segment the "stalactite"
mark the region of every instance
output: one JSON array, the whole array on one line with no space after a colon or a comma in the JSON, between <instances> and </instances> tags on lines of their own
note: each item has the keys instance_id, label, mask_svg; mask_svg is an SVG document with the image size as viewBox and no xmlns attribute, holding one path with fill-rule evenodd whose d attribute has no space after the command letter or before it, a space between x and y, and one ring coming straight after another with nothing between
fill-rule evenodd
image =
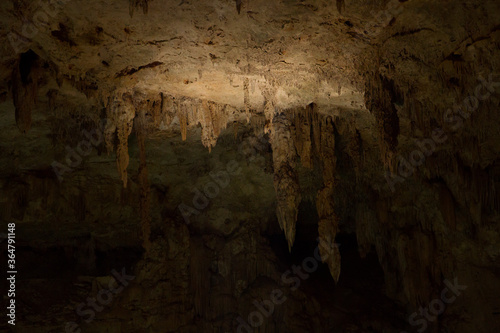
<instances>
[{"instance_id":1,"label":"stalactite","mask_svg":"<svg viewBox=\"0 0 500 333\"><path fill-rule=\"evenodd\" d=\"M103 134L107 153L109 154L114 151L114 141L116 133L116 125L109 119L107 119L105 125L104 132Z\"/></svg>"},{"instance_id":2,"label":"stalactite","mask_svg":"<svg viewBox=\"0 0 500 333\"><path fill-rule=\"evenodd\" d=\"M182 141L186 141L187 137L187 136L188 116L185 109L180 103L181 102L177 102L177 106L179 121L181 133Z\"/></svg>"},{"instance_id":3,"label":"stalactite","mask_svg":"<svg viewBox=\"0 0 500 333\"><path fill-rule=\"evenodd\" d=\"M357 204L355 211L356 235L358 246L358 251L361 258L365 258L367 256L371 249L372 244L374 244L376 240L376 235L377 222L375 214L365 203Z\"/></svg>"},{"instance_id":4,"label":"stalactite","mask_svg":"<svg viewBox=\"0 0 500 333\"><path fill-rule=\"evenodd\" d=\"M250 108L249 89L249 79L247 78L245 78L243 83L244 91L244 102L245 112L247 119L247 123L251 122L250 121Z\"/></svg>"},{"instance_id":5,"label":"stalactite","mask_svg":"<svg viewBox=\"0 0 500 333\"><path fill-rule=\"evenodd\" d=\"M202 116L201 120L202 126L202 138L201 136L202 143L206 148L207 146L210 152L214 143L214 130L213 126L212 113L210 109L212 105L209 105L209 102L205 101L202 101Z\"/></svg>"},{"instance_id":6,"label":"stalactite","mask_svg":"<svg viewBox=\"0 0 500 333\"><path fill-rule=\"evenodd\" d=\"M143 247L147 253L150 251L151 245L150 239L151 227L150 204L150 187L148 177L148 172L146 160L145 139L147 128L145 116L145 110L141 110L136 118L135 127L137 135L139 152L140 158L139 173L138 177L140 193L140 202L139 200L142 235Z\"/></svg>"},{"instance_id":7,"label":"stalactite","mask_svg":"<svg viewBox=\"0 0 500 333\"><path fill-rule=\"evenodd\" d=\"M353 166L356 176L356 180L359 181L360 171L360 166L364 165L363 157L362 140L361 135L358 129L354 128L349 132L352 133L352 138L350 138L348 143L346 149L347 154L352 158L353 162Z\"/></svg>"},{"instance_id":8,"label":"stalactite","mask_svg":"<svg viewBox=\"0 0 500 333\"><path fill-rule=\"evenodd\" d=\"M275 101L275 89L268 85L260 84L259 87L265 102L264 107L264 115L266 120L266 124L264 128L264 133L268 133L271 132L271 126L275 112L276 113L274 99Z\"/></svg>"},{"instance_id":9,"label":"stalactite","mask_svg":"<svg viewBox=\"0 0 500 333\"><path fill-rule=\"evenodd\" d=\"M340 274L340 253L338 248L335 243L335 238L338 231L338 218L335 213L333 197L334 191L336 185L335 176L336 163L335 146L334 125L331 116L319 122L319 128L314 126L313 131L319 131L320 135L319 150L322 163L323 180L324 184L323 188L318 192L316 205L317 207L319 219L318 225L320 254L329 267L331 275L337 282Z\"/></svg>"},{"instance_id":10,"label":"stalactite","mask_svg":"<svg viewBox=\"0 0 500 333\"><path fill-rule=\"evenodd\" d=\"M112 149L113 146L112 139L116 130L118 141L116 154L117 156L117 168L125 188L127 187L127 168L129 163L128 146L128 139L133 127L133 120L135 116L135 108L133 104L132 97L129 93L117 93L116 95L107 109L107 121L104 135L107 147Z\"/></svg>"},{"instance_id":11,"label":"stalactite","mask_svg":"<svg viewBox=\"0 0 500 333\"><path fill-rule=\"evenodd\" d=\"M312 133L313 143L317 156L320 156L321 152L321 134L320 123L321 121L320 116L317 112L313 112L312 115L312 121L311 119L312 127ZM314 108L314 103L312 106L313 110Z\"/></svg>"},{"instance_id":12,"label":"stalactite","mask_svg":"<svg viewBox=\"0 0 500 333\"><path fill-rule=\"evenodd\" d=\"M170 126L177 113L177 104L173 97L172 96L161 93L161 120L160 125L167 127Z\"/></svg>"},{"instance_id":13,"label":"stalactite","mask_svg":"<svg viewBox=\"0 0 500 333\"><path fill-rule=\"evenodd\" d=\"M237 121L234 121L233 123L234 139L236 140L238 136L238 132L239 124Z\"/></svg>"},{"instance_id":14,"label":"stalactite","mask_svg":"<svg viewBox=\"0 0 500 333\"><path fill-rule=\"evenodd\" d=\"M184 97L182 98L175 97L162 93L159 98L151 104L154 128L165 129L171 126L175 118L177 117L179 124L182 140L186 141L188 128L200 124L202 128L201 139L204 146L211 150L216 144L218 138L223 130L227 128L228 122L231 122L230 116L234 116L238 113L236 109L224 104L219 104L212 101L189 98Z\"/></svg>"},{"instance_id":15,"label":"stalactite","mask_svg":"<svg viewBox=\"0 0 500 333\"><path fill-rule=\"evenodd\" d=\"M294 137L291 113L279 113L274 115L271 128L270 141L273 151L274 179L274 183L277 199L277 215L280 226L284 231L289 247L290 252L295 239L296 225L298 211L298 207L301 201L301 196L296 169L296 162L297 156L294 145L293 139Z\"/></svg>"},{"instance_id":16,"label":"stalactite","mask_svg":"<svg viewBox=\"0 0 500 333\"><path fill-rule=\"evenodd\" d=\"M20 58L12 73L12 92L15 109L15 117L17 126L21 132L25 133L31 128L31 114L36 102L38 90L38 80L41 75L41 69L39 65L39 58L37 54L30 50L28 52L21 54Z\"/></svg>"},{"instance_id":17,"label":"stalactite","mask_svg":"<svg viewBox=\"0 0 500 333\"><path fill-rule=\"evenodd\" d=\"M228 114L227 110L228 110L227 106L218 104L214 102L202 100L204 101L201 101L199 111L197 115L197 120L195 120L195 123L200 123L202 127L202 135L201 139L204 146L208 148L211 152L211 148L215 146L218 138L222 130L226 128L229 120Z\"/></svg>"},{"instance_id":18,"label":"stalactite","mask_svg":"<svg viewBox=\"0 0 500 333\"><path fill-rule=\"evenodd\" d=\"M341 265L340 267L341 259L339 250L335 242L335 238L338 231L338 219L334 212L333 201L332 203L333 191L333 187L325 187L317 193L317 207L319 218L318 226L319 242L319 246L321 257L326 259L322 260L327 263L331 274L335 281L338 281L340 273Z\"/></svg>"},{"instance_id":19,"label":"stalactite","mask_svg":"<svg viewBox=\"0 0 500 333\"><path fill-rule=\"evenodd\" d=\"M392 171L395 171L395 161L396 151L398 144L398 136L400 131L400 127L398 113L395 104L401 102L402 98L402 94L393 81L382 76L378 73L368 74L365 98L365 102L368 109L373 112L377 121L379 135L382 163Z\"/></svg>"},{"instance_id":20,"label":"stalactite","mask_svg":"<svg viewBox=\"0 0 500 333\"><path fill-rule=\"evenodd\" d=\"M312 106L307 106L304 111L303 109L296 110L294 117L295 123L295 130L296 136L295 140L294 140L297 152L300 157L303 167L310 169L313 167L312 162L311 148L312 148L311 132Z\"/></svg>"},{"instance_id":21,"label":"stalactite","mask_svg":"<svg viewBox=\"0 0 500 333\"><path fill-rule=\"evenodd\" d=\"M223 118L224 114L223 106L222 108L219 104L214 103L210 103L209 110L210 118L212 123L213 131L213 135L215 139L219 136L222 129L222 125L220 122L221 118Z\"/></svg>"},{"instance_id":22,"label":"stalactite","mask_svg":"<svg viewBox=\"0 0 500 333\"><path fill-rule=\"evenodd\" d=\"M298 208L301 201L300 187L298 181L298 177L296 169L297 159L297 154L294 142L296 138L295 130L293 124L293 116L292 112L281 112L275 108L275 94L276 88L271 85L267 85L261 84L259 87L265 100L264 111L266 122L264 133L269 133L269 140L273 151L274 183L277 201L277 217L281 228L284 232L287 240L290 252L295 239L296 224L298 213Z\"/></svg>"},{"instance_id":23,"label":"stalactite","mask_svg":"<svg viewBox=\"0 0 500 333\"><path fill-rule=\"evenodd\" d=\"M194 99L190 99L184 98L186 99L183 99L182 107L184 108L187 115L187 120L188 126L190 125L195 126L199 123L201 124L203 120L204 115L200 113L201 102L198 100Z\"/></svg>"},{"instance_id":24,"label":"stalactite","mask_svg":"<svg viewBox=\"0 0 500 333\"><path fill-rule=\"evenodd\" d=\"M159 128L162 118L161 116L163 99L162 98L161 93L160 95L156 95L152 96L151 97L148 104L148 110L151 110L151 116L152 114L154 128Z\"/></svg>"},{"instance_id":25,"label":"stalactite","mask_svg":"<svg viewBox=\"0 0 500 333\"><path fill-rule=\"evenodd\" d=\"M235 0L236 2L236 8L239 15L241 11L242 1L243 0Z\"/></svg>"},{"instance_id":26,"label":"stalactite","mask_svg":"<svg viewBox=\"0 0 500 333\"><path fill-rule=\"evenodd\" d=\"M128 137L131 133L132 127L130 124L124 124L117 127L117 134L119 142L117 148L117 167L119 172L125 188L127 187L127 168L129 163L128 146Z\"/></svg>"}]
</instances>

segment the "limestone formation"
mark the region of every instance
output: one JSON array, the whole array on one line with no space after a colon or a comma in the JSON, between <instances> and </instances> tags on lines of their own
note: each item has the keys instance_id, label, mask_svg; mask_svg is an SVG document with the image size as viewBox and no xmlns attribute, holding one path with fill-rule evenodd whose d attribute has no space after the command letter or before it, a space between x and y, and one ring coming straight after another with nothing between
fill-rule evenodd
<instances>
[{"instance_id":1,"label":"limestone formation","mask_svg":"<svg viewBox=\"0 0 500 333\"><path fill-rule=\"evenodd\" d=\"M500 217L500 112L500 2L472 0L276 1L103 0L41 1L15 0L0 3L0 78L0 222L16 224L16 257L20 279L16 293L17 332L259 332L497 332L500 325ZM100 301L122 267L134 278L101 310L77 307L88 299ZM7 244L5 228L0 233L0 244ZM3 320L0 331L12 329Z\"/></svg>"},{"instance_id":2,"label":"limestone formation","mask_svg":"<svg viewBox=\"0 0 500 333\"><path fill-rule=\"evenodd\" d=\"M274 181L274 186L276 191L277 203L276 214L281 228L284 232L288 243L289 250L291 251L295 238L298 209L301 199L300 190L296 170L297 156L294 145L294 130L291 119L293 114L284 112L280 113L277 112L272 119L272 125L270 135L270 141L273 151Z\"/></svg>"}]
</instances>

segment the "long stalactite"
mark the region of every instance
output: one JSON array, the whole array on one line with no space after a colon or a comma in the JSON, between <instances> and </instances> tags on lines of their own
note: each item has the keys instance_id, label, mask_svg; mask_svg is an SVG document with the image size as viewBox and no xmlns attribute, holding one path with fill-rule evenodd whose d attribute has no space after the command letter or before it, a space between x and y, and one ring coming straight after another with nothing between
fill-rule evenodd
<instances>
[{"instance_id":1,"label":"long stalactite","mask_svg":"<svg viewBox=\"0 0 500 333\"><path fill-rule=\"evenodd\" d=\"M276 209L278 221L282 230L284 230L290 252L295 240L296 226L299 205L301 201L300 187L298 181L298 177L296 169L297 156L294 144L294 136L292 122L293 112L281 112L277 111L272 120L270 136L270 141L273 151L274 181L274 185L276 193L277 205Z\"/></svg>"},{"instance_id":2,"label":"long stalactite","mask_svg":"<svg viewBox=\"0 0 500 333\"><path fill-rule=\"evenodd\" d=\"M132 131L133 127L133 120L135 117L136 112L132 95L128 93L118 93L110 102L110 104L107 109L107 118L105 131L104 135L106 144L108 151L114 147L113 140L115 133L118 139L116 151L116 157L117 167L124 186L126 189L128 180L127 169L129 163L128 144L128 138Z\"/></svg>"},{"instance_id":3,"label":"long stalactite","mask_svg":"<svg viewBox=\"0 0 500 333\"><path fill-rule=\"evenodd\" d=\"M318 192L316 204L319 218L318 226L319 240L319 247L322 260L327 263L331 274L335 281L338 281L340 275L341 261L339 249L335 242L335 238L339 230L338 218L335 213L334 200L334 191L336 184L335 176L336 166L335 143L334 124L332 118L329 116L319 120L314 121L316 126L313 131L319 131L320 135L319 148L323 179L323 188Z\"/></svg>"},{"instance_id":4,"label":"long stalactite","mask_svg":"<svg viewBox=\"0 0 500 333\"><path fill-rule=\"evenodd\" d=\"M139 152L140 162L138 176L140 199L139 203L142 235L143 247L147 253L151 250L151 243L150 239L151 229L150 200L150 186L148 176L148 171L146 159L145 136L146 136L147 126L145 115L145 110L141 110L135 119L135 130L137 135Z\"/></svg>"}]
</instances>

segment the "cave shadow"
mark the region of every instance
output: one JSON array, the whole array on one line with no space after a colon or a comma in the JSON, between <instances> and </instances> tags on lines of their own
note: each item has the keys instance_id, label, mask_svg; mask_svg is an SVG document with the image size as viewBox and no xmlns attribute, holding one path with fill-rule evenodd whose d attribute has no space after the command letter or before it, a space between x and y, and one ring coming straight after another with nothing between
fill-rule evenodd
<instances>
[{"instance_id":1,"label":"cave shadow","mask_svg":"<svg viewBox=\"0 0 500 333\"><path fill-rule=\"evenodd\" d=\"M299 288L312 300L318 301L321 309L322 324L326 330L333 332L343 332L344 330L357 328L362 329L366 332L382 332L388 328L396 333L398 327L405 327L401 314L405 311L385 295L384 273L379 262L377 254L373 247L364 259L359 254L356 234L340 231L336 238L341 256L341 272L337 284L331 275L327 264L319 263L317 269L309 274L308 278L303 280ZM313 257L318 244L318 218L315 206L311 203L302 203L299 209L298 220L296 228L296 238L291 252L288 251L288 245L283 233L268 235L270 245L279 261L279 271L284 272L294 265L300 266L305 258Z\"/></svg>"}]
</instances>

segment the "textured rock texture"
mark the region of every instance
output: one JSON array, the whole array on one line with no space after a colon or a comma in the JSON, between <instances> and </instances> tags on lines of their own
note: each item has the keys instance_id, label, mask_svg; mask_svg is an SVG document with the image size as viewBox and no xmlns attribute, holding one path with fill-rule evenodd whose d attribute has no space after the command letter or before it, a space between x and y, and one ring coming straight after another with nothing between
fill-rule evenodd
<instances>
[{"instance_id":1,"label":"textured rock texture","mask_svg":"<svg viewBox=\"0 0 500 333\"><path fill-rule=\"evenodd\" d=\"M299 1L223 0L201 1L10 0L0 3L0 60L0 222L18 224L19 263L22 267L19 320L13 332L61 332L68 321L76 322L84 332L220 332L253 331L239 326L277 289L287 298L255 327L256 332L393 332L426 330L430 332L497 332L500 327L500 230L499 218L500 154L500 3L496 1L338 1L310 0ZM89 297L94 297L123 266L136 278L87 324L75 309ZM450 280L466 287L435 317L432 306L449 286ZM317 268L291 281L286 272L313 255L318 246Z\"/></svg>"}]
</instances>

